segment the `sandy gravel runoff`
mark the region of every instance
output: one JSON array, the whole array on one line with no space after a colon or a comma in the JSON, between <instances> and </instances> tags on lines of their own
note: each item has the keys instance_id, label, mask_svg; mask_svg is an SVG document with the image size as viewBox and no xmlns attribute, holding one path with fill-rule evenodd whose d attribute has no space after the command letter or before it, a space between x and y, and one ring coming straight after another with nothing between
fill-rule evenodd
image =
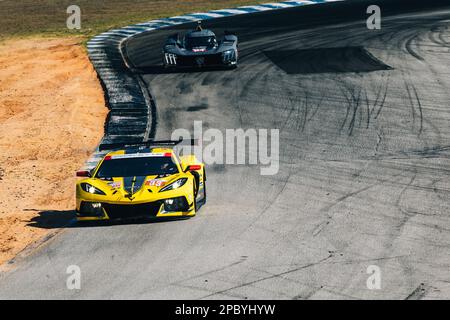
<instances>
[{"instance_id":1,"label":"sandy gravel runoff","mask_svg":"<svg viewBox=\"0 0 450 320\"><path fill-rule=\"evenodd\" d=\"M82 46L79 39L51 39L33 38L0 42L0 236L0 264L4 263L26 247L55 229L53 225L41 222L51 214L56 220L60 214L62 224L71 217L74 206L74 194L75 172L89 156L103 135L104 122L107 111L101 86Z\"/></svg>"}]
</instances>

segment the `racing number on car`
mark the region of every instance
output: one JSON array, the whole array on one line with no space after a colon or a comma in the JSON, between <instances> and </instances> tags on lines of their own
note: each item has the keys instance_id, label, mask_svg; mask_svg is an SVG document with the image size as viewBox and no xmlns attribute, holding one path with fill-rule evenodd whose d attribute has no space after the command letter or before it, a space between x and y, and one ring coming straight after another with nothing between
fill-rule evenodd
<instances>
[{"instance_id":1,"label":"racing number on car","mask_svg":"<svg viewBox=\"0 0 450 320\"><path fill-rule=\"evenodd\" d=\"M163 180L153 179L152 180L148 180L146 183L147 186L154 186L161 187L165 185L166 183L167 182Z\"/></svg>"}]
</instances>

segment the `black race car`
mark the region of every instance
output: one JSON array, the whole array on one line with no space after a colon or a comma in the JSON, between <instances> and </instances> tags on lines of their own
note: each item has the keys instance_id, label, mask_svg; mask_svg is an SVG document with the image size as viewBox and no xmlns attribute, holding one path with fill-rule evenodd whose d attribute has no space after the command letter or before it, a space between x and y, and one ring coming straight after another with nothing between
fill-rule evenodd
<instances>
[{"instance_id":1,"label":"black race car","mask_svg":"<svg viewBox=\"0 0 450 320\"><path fill-rule=\"evenodd\" d=\"M218 40L214 32L202 28L200 21L198 27L194 30L189 32L180 40L179 33L168 38L163 49L163 65L168 68L173 67L195 67L218 66L233 68L237 67L238 59L238 39L236 35L226 31L222 39Z\"/></svg>"}]
</instances>

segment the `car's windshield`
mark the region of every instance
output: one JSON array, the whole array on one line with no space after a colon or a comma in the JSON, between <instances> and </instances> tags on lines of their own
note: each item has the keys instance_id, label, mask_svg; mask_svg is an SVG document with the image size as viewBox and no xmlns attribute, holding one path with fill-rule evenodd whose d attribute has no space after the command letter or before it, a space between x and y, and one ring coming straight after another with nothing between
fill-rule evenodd
<instances>
[{"instance_id":1,"label":"car's windshield","mask_svg":"<svg viewBox=\"0 0 450 320\"><path fill-rule=\"evenodd\" d=\"M143 157L121 158L116 159L113 157L110 159L105 159L102 163L96 174L96 178L128 177L140 176L161 175L173 174L178 173L178 169L171 156L165 156L157 157L151 156L153 157Z\"/></svg>"},{"instance_id":2,"label":"car's windshield","mask_svg":"<svg viewBox=\"0 0 450 320\"><path fill-rule=\"evenodd\" d=\"M214 47L217 43L216 38L213 36L208 36L206 37L186 37L185 42L185 47L188 49L192 49L198 47L205 47L210 48Z\"/></svg>"}]
</instances>

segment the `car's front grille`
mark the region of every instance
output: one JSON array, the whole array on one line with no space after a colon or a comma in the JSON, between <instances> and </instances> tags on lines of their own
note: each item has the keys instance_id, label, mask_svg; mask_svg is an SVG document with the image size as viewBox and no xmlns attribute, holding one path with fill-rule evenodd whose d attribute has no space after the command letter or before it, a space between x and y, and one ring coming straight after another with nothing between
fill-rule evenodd
<instances>
[{"instance_id":1,"label":"car's front grille","mask_svg":"<svg viewBox=\"0 0 450 320\"><path fill-rule=\"evenodd\" d=\"M152 217L156 216L160 208L162 203L159 201L156 202L146 203L145 204L127 205L103 204L103 207L108 215L110 219L120 219L137 218Z\"/></svg>"},{"instance_id":2,"label":"car's front grille","mask_svg":"<svg viewBox=\"0 0 450 320\"><path fill-rule=\"evenodd\" d=\"M208 65L219 65L223 64L222 58L222 54L212 54L208 55L204 55L182 56L178 56L177 64L181 66L187 66Z\"/></svg>"}]
</instances>

